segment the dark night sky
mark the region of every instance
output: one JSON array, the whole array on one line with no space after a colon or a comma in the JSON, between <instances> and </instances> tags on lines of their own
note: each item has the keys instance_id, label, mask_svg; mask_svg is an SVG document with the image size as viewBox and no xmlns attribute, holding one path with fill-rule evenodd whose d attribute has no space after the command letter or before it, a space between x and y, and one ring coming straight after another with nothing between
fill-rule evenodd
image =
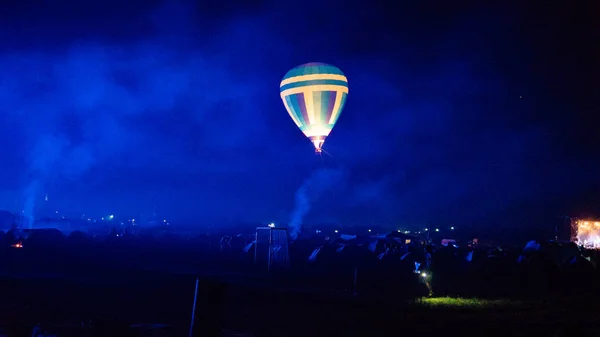
<instances>
[{"instance_id":1,"label":"dark night sky","mask_svg":"<svg viewBox=\"0 0 600 337\"><path fill-rule=\"evenodd\" d=\"M122 1L5 1L0 13L0 132L0 208L17 211L25 207L27 192L33 191L38 208L47 192L51 206L68 214L137 214L150 212L154 204L160 214L180 222L203 220L225 225L238 221L289 221L295 205L295 193L303 183L311 184L307 222L330 221L342 224L384 224L460 223L503 228L540 225L558 215L600 215L600 139L597 135L600 104L600 22L592 0L537 7L521 1L425 1L306 1L298 2L204 1L200 4L138 0ZM349 78L350 93L344 112L324 147L332 156L315 157L311 145L289 118L279 97L279 82L288 69L309 61L328 62L341 68Z\"/></svg>"}]
</instances>

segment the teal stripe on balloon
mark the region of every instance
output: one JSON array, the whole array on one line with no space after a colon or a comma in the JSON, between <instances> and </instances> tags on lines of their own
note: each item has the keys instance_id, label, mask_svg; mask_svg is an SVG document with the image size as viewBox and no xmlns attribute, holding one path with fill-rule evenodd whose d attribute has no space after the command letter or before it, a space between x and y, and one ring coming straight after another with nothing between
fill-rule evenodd
<instances>
[{"instance_id":1,"label":"teal stripe on balloon","mask_svg":"<svg viewBox=\"0 0 600 337\"><path fill-rule=\"evenodd\" d=\"M336 80L311 80L307 81L303 81L291 83L285 85L281 87L280 88L280 92L282 92L286 90L294 88L311 86L316 85L335 85L339 86L348 87L348 83L346 81Z\"/></svg>"},{"instance_id":2,"label":"teal stripe on balloon","mask_svg":"<svg viewBox=\"0 0 600 337\"><path fill-rule=\"evenodd\" d=\"M294 108L294 104L291 98L292 95L290 95L284 97L286 106L288 107L291 113L298 122L302 124L303 122L302 118L298 114L295 107Z\"/></svg>"},{"instance_id":3,"label":"teal stripe on balloon","mask_svg":"<svg viewBox=\"0 0 600 337\"><path fill-rule=\"evenodd\" d=\"M329 96L330 96L328 91L319 91L314 93L319 96L320 100L320 106L316 107L320 112L320 121L323 125L328 123L327 116L328 116Z\"/></svg>"},{"instance_id":4,"label":"teal stripe on balloon","mask_svg":"<svg viewBox=\"0 0 600 337\"><path fill-rule=\"evenodd\" d=\"M295 105L295 103L293 98L292 95L285 97L285 102L286 100L287 105L294 116L300 123L301 124L303 123L302 118L298 112L298 108Z\"/></svg>"},{"instance_id":5,"label":"teal stripe on balloon","mask_svg":"<svg viewBox=\"0 0 600 337\"><path fill-rule=\"evenodd\" d=\"M290 96L286 96L286 102L288 102L290 109L301 125L302 125L306 124L301 113L298 102L297 95L288 95Z\"/></svg>"},{"instance_id":6,"label":"teal stripe on balloon","mask_svg":"<svg viewBox=\"0 0 600 337\"><path fill-rule=\"evenodd\" d=\"M284 79L292 77L304 75L321 74L327 74L344 75L342 71L339 69L337 67L322 63L318 63L309 63L298 66L288 71L284 77Z\"/></svg>"}]
</instances>

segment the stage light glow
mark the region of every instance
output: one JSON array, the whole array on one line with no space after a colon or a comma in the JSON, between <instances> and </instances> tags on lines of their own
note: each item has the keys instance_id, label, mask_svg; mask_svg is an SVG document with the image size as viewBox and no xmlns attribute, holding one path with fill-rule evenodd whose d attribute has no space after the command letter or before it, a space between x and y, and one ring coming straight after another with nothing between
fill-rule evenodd
<instances>
[{"instance_id":1,"label":"stage light glow","mask_svg":"<svg viewBox=\"0 0 600 337\"><path fill-rule=\"evenodd\" d=\"M600 222L596 221L585 220L585 221L580 220L575 222L577 235L577 243L585 248L596 249L600 248Z\"/></svg>"}]
</instances>

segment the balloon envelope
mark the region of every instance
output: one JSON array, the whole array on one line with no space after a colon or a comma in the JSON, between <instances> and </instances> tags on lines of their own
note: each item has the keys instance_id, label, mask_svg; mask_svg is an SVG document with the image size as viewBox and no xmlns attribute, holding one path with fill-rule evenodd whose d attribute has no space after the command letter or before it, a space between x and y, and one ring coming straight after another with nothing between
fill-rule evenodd
<instances>
[{"instance_id":1,"label":"balloon envelope","mask_svg":"<svg viewBox=\"0 0 600 337\"><path fill-rule=\"evenodd\" d=\"M280 85L280 96L291 118L300 129L312 142L317 153L321 152L322 145L336 123L344 107L348 92L348 82L346 77L338 67L322 63L306 63L291 69L284 77Z\"/></svg>"}]
</instances>

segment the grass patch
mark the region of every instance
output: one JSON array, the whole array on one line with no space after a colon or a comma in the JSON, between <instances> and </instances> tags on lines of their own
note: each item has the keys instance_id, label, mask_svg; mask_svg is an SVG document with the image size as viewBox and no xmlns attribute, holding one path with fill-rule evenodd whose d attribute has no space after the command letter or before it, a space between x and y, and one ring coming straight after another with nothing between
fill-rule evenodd
<instances>
[{"instance_id":1,"label":"grass patch","mask_svg":"<svg viewBox=\"0 0 600 337\"><path fill-rule=\"evenodd\" d=\"M428 307L450 308L454 308L458 309L462 308L467 309L479 309L502 308L506 308L518 306L525 304L519 301L497 299L492 300L473 298L440 297L432 297L430 298L421 298L421 305Z\"/></svg>"}]
</instances>

